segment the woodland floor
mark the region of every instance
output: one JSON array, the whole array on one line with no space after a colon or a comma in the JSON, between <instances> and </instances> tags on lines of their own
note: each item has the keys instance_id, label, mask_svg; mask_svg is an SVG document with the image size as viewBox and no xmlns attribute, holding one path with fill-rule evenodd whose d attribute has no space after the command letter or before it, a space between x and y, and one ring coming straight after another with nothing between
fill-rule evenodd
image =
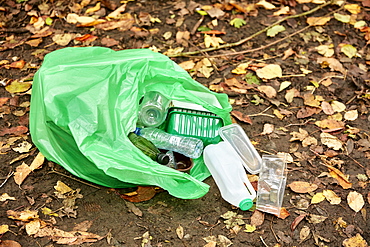
<instances>
[{"instance_id":1,"label":"woodland floor","mask_svg":"<svg viewBox=\"0 0 370 247\"><path fill-rule=\"evenodd\" d=\"M36 210L44 223L66 232L77 230L92 233L102 237L80 238L80 246L206 246L228 246L316 246L366 246L370 241L370 195L369 88L370 48L366 47L370 37L370 30L355 25L370 24L370 1L348 1L342 5L329 5L309 15L290 19L280 23L287 29L270 38L263 33L240 45L194 55L175 57L181 47L186 52L217 46L216 42L227 44L237 42L265 28L283 17L304 12L320 5L307 1L284 0L267 2L275 5L275 9L266 9L266 2L256 5L257 1L238 1L233 4L215 0L194 2L184 1L177 2L148 0L128 2L119 17L122 22L114 28L114 23L84 27L68 19L67 15L73 13L103 19L124 3L111 0L72 1L0 0L0 185L0 227L0 246L39 246L67 246L57 243L56 231L44 237L35 237L26 230L28 221L9 217L9 210L17 211ZM73 46L103 46L117 50L137 48L150 48L173 57L172 60L186 68L195 80L215 91L227 93L233 106L233 121L241 125L261 155L282 152L289 153L292 159L288 166L288 178L283 203L286 218L264 213L238 210L222 199L212 177L205 179L211 190L201 199L187 200L175 198L165 191L158 192L151 200L129 204L112 189L81 182L55 163L45 160L42 167L30 173L19 187L11 175L23 163L30 165L38 153L29 135L28 124L30 93L28 83L41 65L45 54L61 48ZM58 180L84 196L75 200L75 217L55 216L49 212L41 213L43 207L57 213L64 203L54 194ZM230 210L241 216L240 227L229 229L221 216ZM326 15L332 18L321 25L315 24L291 37L287 36L307 26L307 17L322 17ZM262 73L260 69L267 64L280 65L283 76L268 78L271 72ZM201 15L195 9L200 7L208 11L213 7L215 16ZM229 23L235 18L245 19L245 24L238 28ZM308 182L315 190L302 188L293 181ZM233 71L236 67L251 62L238 74ZM288 6L288 13L280 15L273 13ZM205 31L216 30L224 33L202 33L196 29ZM252 224L257 228L252 232L246 232ZM287 38L274 45L268 45L285 37ZM19 81L23 83L20 90L15 84ZM255 51L236 54L230 53L251 50ZM81 227L81 221L90 227ZM321 196L322 202L315 201Z\"/></svg>"}]
</instances>

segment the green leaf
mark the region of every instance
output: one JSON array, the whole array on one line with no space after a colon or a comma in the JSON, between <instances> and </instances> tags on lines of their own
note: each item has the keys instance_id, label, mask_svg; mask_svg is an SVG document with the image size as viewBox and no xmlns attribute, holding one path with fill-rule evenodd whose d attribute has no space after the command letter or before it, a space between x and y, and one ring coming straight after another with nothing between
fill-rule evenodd
<instances>
[{"instance_id":1,"label":"green leaf","mask_svg":"<svg viewBox=\"0 0 370 247\"><path fill-rule=\"evenodd\" d=\"M53 19L49 17L48 16L45 20L46 25L50 25L49 26L52 24L53 20Z\"/></svg>"},{"instance_id":2,"label":"green leaf","mask_svg":"<svg viewBox=\"0 0 370 247\"><path fill-rule=\"evenodd\" d=\"M251 84L254 85L252 84L260 85L260 81L257 76L251 73L247 73L245 76L245 82L246 80L247 84Z\"/></svg>"},{"instance_id":3,"label":"green leaf","mask_svg":"<svg viewBox=\"0 0 370 247\"><path fill-rule=\"evenodd\" d=\"M234 18L234 19L230 21L230 24L235 27L238 28L239 28L247 23L246 22L246 21L240 18Z\"/></svg>"},{"instance_id":4,"label":"green leaf","mask_svg":"<svg viewBox=\"0 0 370 247\"><path fill-rule=\"evenodd\" d=\"M205 11L203 10L197 10L197 13L201 14L199 15L203 15L204 16L209 14Z\"/></svg>"},{"instance_id":5,"label":"green leaf","mask_svg":"<svg viewBox=\"0 0 370 247\"><path fill-rule=\"evenodd\" d=\"M271 27L273 28L268 29L266 34L268 35L266 36L273 37L274 37L279 33L286 30L284 26L280 25L276 25L276 26Z\"/></svg>"},{"instance_id":6,"label":"green leaf","mask_svg":"<svg viewBox=\"0 0 370 247\"><path fill-rule=\"evenodd\" d=\"M200 32L204 31L208 31L212 30L212 29L206 26L201 26L196 30Z\"/></svg>"},{"instance_id":7,"label":"green leaf","mask_svg":"<svg viewBox=\"0 0 370 247\"><path fill-rule=\"evenodd\" d=\"M350 15L343 15L338 13L334 13L334 15L335 19L339 21L345 23L349 23L350 21L350 17L351 19Z\"/></svg>"},{"instance_id":8,"label":"green leaf","mask_svg":"<svg viewBox=\"0 0 370 247\"><path fill-rule=\"evenodd\" d=\"M347 56L350 58L354 57L357 53L357 49L351 45L349 44L347 44L341 47L341 52L342 52Z\"/></svg>"},{"instance_id":9,"label":"green leaf","mask_svg":"<svg viewBox=\"0 0 370 247\"><path fill-rule=\"evenodd\" d=\"M246 230L243 231L250 233L255 231L256 230L256 226L248 224L245 225Z\"/></svg>"}]
</instances>

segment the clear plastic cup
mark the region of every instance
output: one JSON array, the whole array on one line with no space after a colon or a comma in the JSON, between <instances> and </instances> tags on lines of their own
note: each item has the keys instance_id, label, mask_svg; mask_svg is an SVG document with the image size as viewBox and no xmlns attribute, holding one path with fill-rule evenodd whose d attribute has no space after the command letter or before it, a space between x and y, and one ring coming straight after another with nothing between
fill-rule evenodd
<instances>
[{"instance_id":1,"label":"clear plastic cup","mask_svg":"<svg viewBox=\"0 0 370 247\"><path fill-rule=\"evenodd\" d=\"M168 109L170 102L170 100L165 97L160 93L155 91L150 91L145 94L141 103L139 107L139 123L147 127L157 127L161 125L165 121Z\"/></svg>"}]
</instances>

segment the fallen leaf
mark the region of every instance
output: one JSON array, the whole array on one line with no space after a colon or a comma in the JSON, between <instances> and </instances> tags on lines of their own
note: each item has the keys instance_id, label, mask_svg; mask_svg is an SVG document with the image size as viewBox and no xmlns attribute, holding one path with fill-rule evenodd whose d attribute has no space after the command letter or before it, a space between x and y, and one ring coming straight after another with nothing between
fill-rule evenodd
<instances>
[{"instance_id":1,"label":"fallen leaf","mask_svg":"<svg viewBox=\"0 0 370 247\"><path fill-rule=\"evenodd\" d=\"M10 64L9 67L12 68L17 69L21 69L25 66L26 62L23 60L18 60L20 61L15 61Z\"/></svg>"},{"instance_id":2,"label":"fallen leaf","mask_svg":"<svg viewBox=\"0 0 370 247\"><path fill-rule=\"evenodd\" d=\"M57 181L57 185L55 186L54 187L54 188L57 192L61 194L65 194L71 192L72 190L71 188L64 183L60 181Z\"/></svg>"},{"instance_id":3,"label":"fallen leaf","mask_svg":"<svg viewBox=\"0 0 370 247\"><path fill-rule=\"evenodd\" d=\"M243 219L243 215L238 215L236 212L230 211L227 212L220 216L225 219L224 223L225 223L227 229L232 229L234 226L239 225L244 225L245 223Z\"/></svg>"},{"instance_id":4,"label":"fallen leaf","mask_svg":"<svg viewBox=\"0 0 370 247\"><path fill-rule=\"evenodd\" d=\"M0 243L0 247L22 247L18 242L11 240L2 240Z\"/></svg>"},{"instance_id":5,"label":"fallen leaf","mask_svg":"<svg viewBox=\"0 0 370 247\"><path fill-rule=\"evenodd\" d=\"M316 204L321 202L325 200L325 197L322 192L318 192L320 193L317 193L313 196L311 200L311 204Z\"/></svg>"},{"instance_id":6,"label":"fallen leaf","mask_svg":"<svg viewBox=\"0 0 370 247\"><path fill-rule=\"evenodd\" d=\"M204 39L205 45L207 48L212 47L218 47L221 45L219 44L225 43L221 38L214 36L212 36L205 34Z\"/></svg>"},{"instance_id":7,"label":"fallen leaf","mask_svg":"<svg viewBox=\"0 0 370 247\"><path fill-rule=\"evenodd\" d=\"M268 98L272 98L276 97L277 93L275 89L271 86L259 86L257 87L259 91L265 94Z\"/></svg>"},{"instance_id":8,"label":"fallen leaf","mask_svg":"<svg viewBox=\"0 0 370 247\"><path fill-rule=\"evenodd\" d=\"M157 192L156 193L155 187L151 186L138 186L137 190L136 191L135 190L136 194L131 196L126 194L124 194L120 195L120 197L131 202L140 202L147 201L154 197Z\"/></svg>"},{"instance_id":9,"label":"fallen leaf","mask_svg":"<svg viewBox=\"0 0 370 247\"><path fill-rule=\"evenodd\" d=\"M327 200L328 200L330 204L335 205L340 204L341 202L341 198L338 196L337 196L335 192L331 190L325 190L324 189L323 194Z\"/></svg>"},{"instance_id":10,"label":"fallen leaf","mask_svg":"<svg viewBox=\"0 0 370 247\"><path fill-rule=\"evenodd\" d=\"M282 70L280 66L276 64L269 64L262 68L256 70L256 73L259 78L266 79L271 79L279 77L283 76L282 75Z\"/></svg>"},{"instance_id":11,"label":"fallen leaf","mask_svg":"<svg viewBox=\"0 0 370 247\"><path fill-rule=\"evenodd\" d=\"M0 225L0 235L2 235L7 232L8 232L9 228L9 226L7 225ZM1 243L0 241L0 247L1 245L2 241Z\"/></svg>"},{"instance_id":12,"label":"fallen leaf","mask_svg":"<svg viewBox=\"0 0 370 247\"><path fill-rule=\"evenodd\" d=\"M343 174L341 171L336 168L331 166L327 166L330 172L329 174L338 181L338 182L342 187L344 189L348 189L352 187L352 183L350 183L348 179L348 175Z\"/></svg>"},{"instance_id":13,"label":"fallen leaf","mask_svg":"<svg viewBox=\"0 0 370 247\"><path fill-rule=\"evenodd\" d=\"M12 84L7 85L5 88L8 92L12 94L24 92L30 89L32 85L30 82L21 82L17 80L15 80L10 83Z\"/></svg>"},{"instance_id":14,"label":"fallen leaf","mask_svg":"<svg viewBox=\"0 0 370 247\"><path fill-rule=\"evenodd\" d=\"M182 226L180 224L176 229L176 233L179 239L183 239L184 237L184 230Z\"/></svg>"},{"instance_id":15,"label":"fallen leaf","mask_svg":"<svg viewBox=\"0 0 370 247\"><path fill-rule=\"evenodd\" d=\"M285 81L281 83L279 88L278 92L280 92L287 88L291 85L291 82L287 81Z\"/></svg>"},{"instance_id":16,"label":"fallen leaf","mask_svg":"<svg viewBox=\"0 0 370 247\"><path fill-rule=\"evenodd\" d=\"M41 207L41 212L45 215L58 217L59 215L49 208L45 207L43 207L42 209Z\"/></svg>"},{"instance_id":17,"label":"fallen leaf","mask_svg":"<svg viewBox=\"0 0 370 247\"><path fill-rule=\"evenodd\" d=\"M19 153L25 153L29 152L32 147L32 144L28 143L30 142L24 141L23 142L18 144L17 147L11 148L15 151Z\"/></svg>"},{"instance_id":18,"label":"fallen leaf","mask_svg":"<svg viewBox=\"0 0 370 247\"><path fill-rule=\"evenodd\" d=\"M17 185L21 185L26 178L31 172L32 171L29 166L25 163L23 162L21 165L16 168L16 172L14 174L14 180Z\"/></svg>"},{"instance_id":19,"label":"fallen leaf","mask_svg":"<svg viewBox=\"0 0 370 247\"><path fill-rule=\"evenodd\" d=\"M298 225L307 215L308 214L301 214L295 218L291 224L290 228L293 232Z\"/></svg>"},{"instance_id":20,"label":"fallen leaf","mask_svg":"<svg viewBox=\"0 0 370 247\"><path fill-rule=\"evenodd\" d=\"M319 113L320 108L319 110L319 108L311 107L303 107L305 108L301 108L297 113L297 118L301 119L302 118L306 118L318 113Z\"/></svg>"},{"instance_id":21,"label":"fallen leaf","mask_svg":"<svg viewBox=\"0 0 370 247\"><path fill-rule=\"evenodd\" d=\"M332 57L334 54L334 48L333 50L334 45L332 44L328 45L321 45L317 47L316 46L316 50L318 51L318 53L326 57Z\"/></svg>"},{"instance_id":22,"label":"fallen leaf","mask_svg":"<svg viewBox=\"0 0 370 247\"><path fill-rule=\"evenodd\" d=\"M309 24L311 26L322 26L326 24L326 23L330 21L331 17L308 17L306 20L308 25Z\"/></svg>"},{"instance_id":23,"label":"fallen leaf","mask_svg":"<svg viewBox=\"0 0 370 247\"><path fill-rule=\"evenodd\" d=\"M328 217L323 216L321 215L317 215L311 214L307 217L306 217L309 223L313 224L317 224L322 222L326 220Z\"/></svg>"},{"instance_id":24,"label":"fallen leaf","mask_svg":"<svg viewBox=\"0 0 370 247\"><path fill-rule=\"evenodd\" d=\"M335 129L339 129L344 128L345 124L344 122L335 120L333 119L325 119L323 120L314 122L316 123L314 124L321 128Z\"/></svg>"},{"instance_id":25,"label":"fallen leaf","mask_svg":"<svg viewBox=\"0 0 370 247\"><path fill-rule=\"evenodd\" d=\"M86 220L84 221L83 221L77 224L73 227L73 231L88 231L92 225L93 223L93 221Z\"/></svg>"},{"instance_id":26,"label":"fallen leaf","mask_svg":"<svg viewBox=\"0 0 370 247\"><path fill-rule=\"evenodd\" d=\"M270 3L265 0L260 0L257 4L256 2L256 6L259 6L264 8L268 10L271 10L277 8L272 4Z\"/></svg>"},{"instance_id":27,"label":"fallen leaf","mask_svg":"<svg viewBox=\"0 0 370 247\"><path fill-rule=\"evenodd\" d=\"M299 193L307 193L315 191L318 187L316 184L314 184L302 181L295 181L286 186L289 186L294 192Z\"/></svg>"},{"instance_id":28,"label":"fallen leaf","mask_svg":"<svg viewBox=\"0 0 370 247\"><path fill-rule=\"evenodd\" d=\"M289 215L290 217L290 214L285 207L281 207L280 210L280 215L273 214L276 216L281 219L284 219L288 217Z\"/></svg>"},{"instance_id":29,"label":"fallen leaf","mask_svg":"<svg viewBox=\"0 0 370 247\"><path fill-rule=\"evenodd\" d=\"M250 64L250 62L246 62L248 63L243 63L239 64L236 68L232 70L232 73L237 74L246 74L247 72L247 70Z\"/></svg>"},{"instance_id":30,"label":"fallen leaf","mask_svg":"<svg viewBox=\"0 0 370 247\"><path fill-rule=\"evenodd\" d=\"M277 34L286 30L284 26L280 25L276 25L272 27L267 30L266 35L269 37L275 37Z\"/></svg>"},{"instance_id":31,"label":"fallen leaf","mask_svg":"<svg viewBox=\"0 0 370 247\"><path fill-rule=\"evenodd\" d=\"M351 111L347 111L344 115L344 119L348 120L349 121L353 121L357 119L358 117L358 111L356 110L349 110Z\"/></svg>"},{"instance_id":32,"label":"fallen leaf","mask_svg":"<svg viewBox=\"0 0 370 247\"><path fill-rule=\"evenodd\" d=\"M245 226L246 230L243 231L250 233L255 231L256 230L256 226L254 225L246 224Z\"/></svg>"},{"instance_id":33,"label":"fallen leaf","mask_svg":"<svg viewBox=\"0 0 370 247\"><path fill-rule=\"evenodd\" d=\"M302 242L307 239L310 233L310 228L306 226L303 226L300 232L300 238L301 242Z\"/></svg>"},{"instance_id":34,"label":"fallen leaf","mask_svg":"<svg viewBox=\"0 0 370 247\"><path fill-rule=\"evenodd\" d=\"M361 6L360 6L356 4L346 4L345 6L344 4L344 9L345 9L351 13L352 14L357 14L361 13Z\"/></svg>"},{"instance_id":35,"label":"fallen leaf","mask_svg":"<svg viewBox=\"0 0 370 247\"><path fill-rule=\"evenodd\" d=\"M362 194L359 193L355 191L351 191L348 195L347 198L347 202L350 208L356 212L359 212L363 207L365 203L363 198Z\"/></svg>"},{"instance_id":36,"label":"fallen leaf","mask_svg":"<svg viewBox=\"0 0 370 247\"><path fill-rule=\"evenodd\" d=\"M307 93L303 95L304 104L308 106L315 107L320 107L320 101L316 96L311 93Z\"/></svg>"},{"instance_id":37,"label":"fallen leaf","mask_svg":"<svg viewBox=\"0 0 370 247\"><path fill-rule=\"evenodd\" d=\"M39 219L35 219L31 221L26 223L25 226L26 231L29 236L32 235L36 234L39 230L41 226L40 220Z\"/></svg>"},{"instance_id":38,"label":"fallen leaf","mask_svg":"<svg viewBox=\"0 0 370 247\"><path fill-rule=\"evenodd\" d=\"M351 18L351 16L349 15L345 15L337 13L334 13L334 17L335 19L344 23L349 23Z\"/></svg>"},{"instance_id":39,"label":"fallen leaf","mask_svg":"<svg viewBox=\"0 0 370 247\"><path fill-rule=\"evenodd\" d=\"M249 116L245 114L240 112L240 111L233 110L232 112L231 110L231 115L236 118L240 121L245 123L252 124L252 121Z\"/></svg>"},{"instance_id":40,"label":"fallen leaf","mask_svg":"<svg viewBox=\"0 0 370 247\"><path fill-rule=\"evenodd\" d=\"M323 132L323 133L320 134L320 136L322 144L328 146L330 148L335 149L333 150L338 150L342 148L342 142L336 137L328 133Z\"/></svg>"},{"instance_id":41,"label":"fallen leaf","mask_svg":"<svg viewBox=\"0 0 370 247\"><path fill-rule=\"evenodd\" d=\"M262 212L258 210L255 210L252 215L251 218L251 225L255 226L259 226L263 224L264 220L264 215L266 215Z\"/></svg>"},{"instance_id":42,"label":"fallen leaf","mask_svg":"<svg viewBox=\"0 0 370 247\"><path fill-rule=\"evenodd\" d=\"M85 14L87 14L95 12L99 10L100 10L101 6L101 4L99 1L94 7L88 8L85 12Z\"/></svg>"},{"instance_id":43,"label":"fallen leaf","mask_svg":"<svg viewBox=\"0 0 370 247\"><path fill-rule=\"evenodd\" d=\"M109 18L117 18L120 14L126 10L126 3L122 5L116 9L107 16Z\"/></svg>"},{"instance_id":44,"label":"fallen leaf","mask_svg":"<svg viewBox=\"0 0 370 247\"><path fill-rule=\"evenodd\" d=\"M267 135L273 133L274 129L274 125L270 124L264 124L263 131L261 134L262 135Z\"/></svg>"},{"instance_id":45,"label":"fallen leaf","mask_svg":"<svg viewBox=\"0 0 370 247\"><path fill-rule=\"evenodd\" d=\"M368 244L364 238L358 233L357 232L356 236L350 238L343 241L343 246L346 247L368 247Z\"/></svg>"},{"instance_id":46,"label":"fallen leaf","mask_svg":"<svg viewBox=\"0 0 370 247\"><path fill-rule=\"evenodd\" d=\"M285 6L281 7L278 11L276 11L272 14L275 16L285 15L290 13L290 9L289 6Z\"/></svg>"},{"instance_id":47,"label":"fallen leaf","mask_svg":"<svg viewBox=\"0 0 370 247\"><path fill-rule=\"evenodd\" d=\"M3 202L9 200L16 200L16 198L14 197L9 196L8 193L2 193L4 194L0 195L0 202ZM0 234L1 236L1 232Z\"/></svg>"},{"instance_id":48,"label":"fallen leaf","mask_svg":"<svg viewBox=\"0 0 370 247\"><path fill-rule=\"evenodd\" d=\"M297 89L293 88L288 90L287 91L287 92L285 96L285 98L288 103L292 103L294 98L294 97L298 97L300 94L300 93Z\"/></svg>"},{"instance_id":49,"label":"fallen leaf","mask_svg":"<svg viewBox=\"0 0 370 247\"><path fill-rule=\"evenodd\" d=\"M335 58L319 57L318 59L317 57L317 62L324 68L328 67L333 71L338 71L344 74L346 73L346 71L342 64L336 59Z\"/></svg>"},{"instance_id":50,"label":"fallen leaf","mask_svg":"<svg viewBox=\"0 0 370 247\"><path fill-rule=\"evenodd\" d=\"M185 61L179 64L179 66L183 68L183 69L188 71L193 69L195 66L195 64L193 60L187 60L189 61Z\"/></svg>"},{"instance_id":51,"label":"fallen leaf","mask_svg":"<svg viewBox=\"0 0 370 247\"><path fill-rule=\"evenodd\" d=\"M141 217L142 217L143 214L141 210L132 203L127 201L125 201L125 203L129 211L135 214L136 216Z\"/></svg>"},{"instance_id":52,"label":"fallen leaf","mask_svg":"<svg viewBox=\"0 0 370 247\"><path fill-rule=\"evenodd\" d=\"M341 47L341 52L343 52L347 57L351 58L355 56L356 56L357 52L357 49L351 45L350 44L346 44Z\"/></svg>"},{"instance_id":53,"label":"fallen leaf","mask_svg":"<svg viewBox=\"0 0 370 247\"><path fill-rule=\"evenodd\" d=\"M31 210L19 211L7 210L7 212L8 218L16 220L18 220L26 222L34 219L38 219L39 218L38 213L36 210Z\"/></svg>"},{"instance_id":54,"label":"fallen leaf","mask_svg":"<svg viewBox=\"0 0 370 247\"><path fill-rule=\"evenodd\" d=\"M40 151L32 162L30 166L31 171L33 171L40 168L44 162L45 158L42 154Z\"/></svg>"},{"instance_id":55,"label":"fallen leaf","mask_svg":"<svg viewBox=\"0 0 370 247\"><path fill-rule=\"evenodd\" d=\"M72 34L68 33L64 34L55 34L52 39L55 43L61 46L67 46L72 39L74 38Z\"/></svg>"}]
</instances>

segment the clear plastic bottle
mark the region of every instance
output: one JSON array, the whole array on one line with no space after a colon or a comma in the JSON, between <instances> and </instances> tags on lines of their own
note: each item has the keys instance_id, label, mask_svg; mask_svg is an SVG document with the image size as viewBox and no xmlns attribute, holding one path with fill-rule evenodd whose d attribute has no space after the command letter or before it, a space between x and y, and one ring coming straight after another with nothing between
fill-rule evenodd
<instances>
[{"instance_id":1,"label":"clear plastic bottle","mask_svg":"<svg viewBox=\"0 0 370 247\"><path fill-rule=\"evenodd\" d=\"M203 151L204 146L202 140L192 137L186 137L167 133L157 128L149 127L147 128L137 128L135 133L151 141L157 148L174 151L182 154L188 157L193 158L199 158Z\"/></svg>"},{"instance_id":2,"label":"clear plastic bottle","mask_svg":"<svg viewBox=\"0 0 370 247\"><path fill-rule=\"evenodd\" d=\"M144 95L142 103L139 106L139 124L144 126L151 127L157 127L162 124L165 120L167 113L168 107L170 103L170 100L163 96L160 92L150 91Z\"/></svg>"},{"instance_id":3,"label":"clear plastic bottle","mask_svg":"<svg viewBox=\"0 0 370 247\"><path fill-rule=\"evenodd\" d=\"M253 201L256 196L256 192L247 177L247 175L240 158L236 152L228 142L221 142L218 144L213 144L209 145L205 148L203 157L206 165L213 177L220 191L222 198L231 204L238 207L242 210L249 210L253 205Z\"/></svg>"}]
</instances>

